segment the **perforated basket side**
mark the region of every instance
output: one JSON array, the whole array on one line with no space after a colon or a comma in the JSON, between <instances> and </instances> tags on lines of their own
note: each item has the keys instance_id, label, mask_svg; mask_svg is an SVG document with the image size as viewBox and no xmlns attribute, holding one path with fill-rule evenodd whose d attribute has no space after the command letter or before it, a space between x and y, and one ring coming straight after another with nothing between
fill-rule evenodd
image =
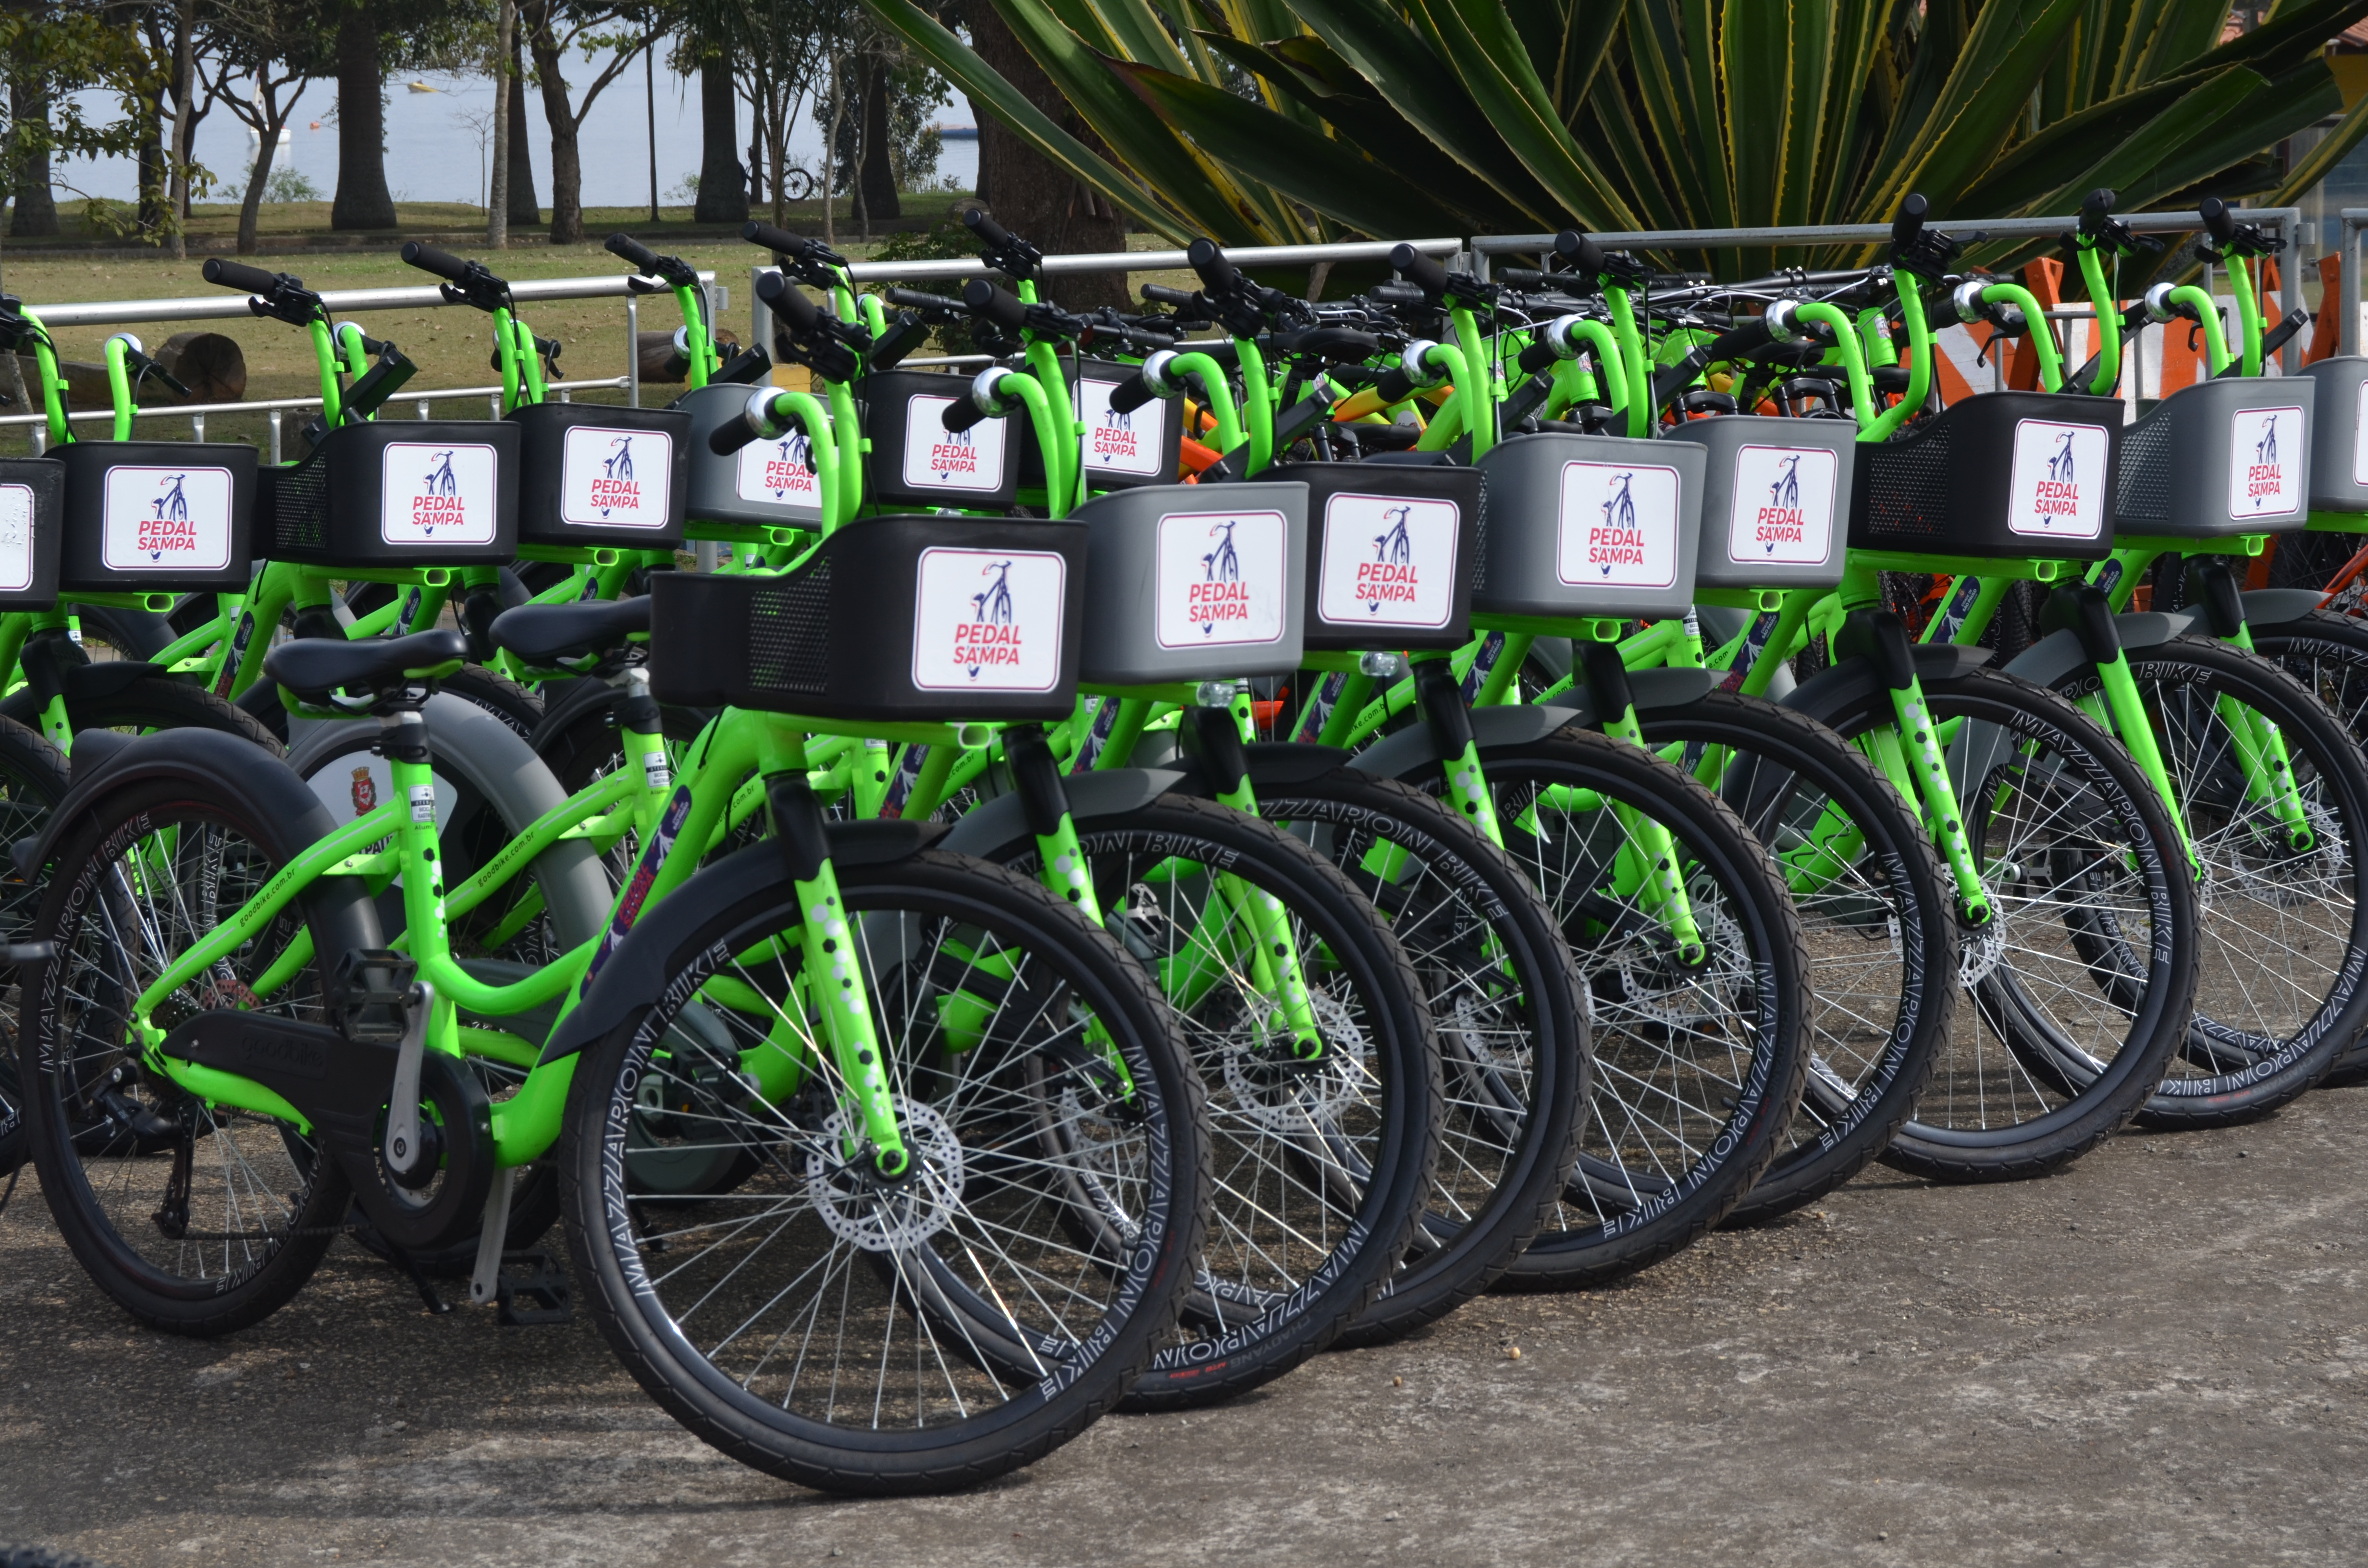
<instances>
[{"instance_id":1,"label":"perforated basket side","mask_svg":"<svg viewBox=\"0 0 2368 1568\"><path fill-rule=\"evenodd\" d=\"M751 699L779 699L790 703L818 699L826 693L830 671L830 627L831 561L825 556L791 578L757 588L749 598L747 637Z\"/></svg>"},{"instance_id":2,"label":"perforated basket side","mask_svg":"<svg viewBox=\"0 0 2368 1568\"><path fill-rule=\"evenodd\" d=\"M1947 424L1935 423L1918 439L1896 444L1885 443L1870 448L1864 486L1865 544L1876 549L1893 543L1917 548L1946 536L1948 529L1951 428Z\"/></svg>"},{"instance_id":3,"label":"perforated basket side","mask_svg":"<svg viewBox=\"0 0 2368 1568\"><path fill-rule=\"evenodd\" d=\"M2117 526L2134 531L2145 531L2138 524L2167 522L2172 508L2173 480L2172 473L2175 437L2173 420L2151 415L2123 432L2116 498Z\"/></svg>"},{"instance_id":4,"label":"perforated basket side","mask_svg":"<svg viewBox=\"0 0 2368 1568\"><path fill-rule=\"evenodd\" d=\"M292 468L265 471L264 481L272 519L272 543L275 553L318 552L325 549L329 487L325 462L308 460Z\"/></svg>"}]
</instances>

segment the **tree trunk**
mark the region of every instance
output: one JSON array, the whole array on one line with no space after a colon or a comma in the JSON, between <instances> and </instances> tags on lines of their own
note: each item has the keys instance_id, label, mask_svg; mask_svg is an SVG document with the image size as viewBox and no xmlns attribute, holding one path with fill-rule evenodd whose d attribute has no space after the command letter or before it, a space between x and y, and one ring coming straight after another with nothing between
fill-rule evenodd
<instances>
[{"instance_id":1,"label":"tree trunk","mask_svg":"<svg viewBox=\"0 0 2368 1568\"><path fill-rule=\"evenodd\" d=\"M703 62L700 72L702 163L694 213L695 221L703 223L738 223L749 218L749 200L745 173L735 154L737 98L728 62L719 57Z\"/></svg>"},{"instance_id":2,"label":"tree trunk","mask_svg":"<svg viewBox=\"0 0 2368 1568\"><path fill-rule=\"evenodd\" d=\"M194 48L197 21L195 0L181 0L176 10L173 95L173 126L170 176L170 202L174 220L168 228L168 252L174 260L186 259L186 228L191 185L189 174L194 131L192 114L197 87Z\"/></svg>"},{"instance_id":3,"label":"tree trunk","mask_svg":"<svg viewBox=\"0 0 2368 1568\"><path fill-rule=\"evenodd\" d=\"M898 185L893 156L890 107L894 77L884 62L873 65L864 96L860 185L867 222L900 217Z\"/></svg>"},{"instance_id":4,"label":"tree trunk","mask_svg":"<svg viewBox=\"0 0 2368 1568\"><path fill-rule=\"evenodd\" d=\"M529 46L535 64L551 139L552 198L549 241L552 245L580 244L585 238L581 205L581 164L577 125L570 106L568 86L561 72L563 57L555 28L557 7L553 0L521 8L523 16L531 19Z\"/></svg>"},{"instance_id":5,"label":"tree trunk","mask_svg":"<svg viewBox=\"0 0 2368 1568\"><path fill-rule=\"evenodd\" d=\"M487 245L493 249L507 249L508 242L511 149L518 142L519 118L515 114L509 73L515 62L516 9L513 0L498 0L495 56L501 74L494 112L492 165L487 199Z\"/></svg>"},{"instance_id":6,"label":"tree trunk","mask_svg":"<svg viewBox=\"0 0 2368 1568\"><path fill-rule=\"evenodd\" d=\"M838 176L837 147L844 114L845 98L841 82L840 58L834 54L830 59L827 77L828 90L832 108L825 142L822 187L824 239L826 244L836 246L834 198Z\"/></svg>"},{"instance_id":7,"label":"tree trunk","mask_svg":"<svg viewBox=\"0 0 2368 1568\"><path fill-rule=\"evenodd\" d=\"M338 98L339 172L331 217L332 230L392 229L397 225L395 208L385 178L383 79L376 20L371 8L359 3L347 5L339 20L336 48Z\"/></svg>"},{"instance_id":8,"label":"tree trunk","mask_svg":"<svg viewBox=\"0 0 2368 1568\"><path fill-rule=\"evenodd\" d=\"M55 236L60 231L51 182L51 154L45 147L22 155L13 175L14 209L8 232L11 237ZM20 125L35 126L47 132L47 99L45 84L19 79L10 83L12 114Z\"/></svg>"},{"instance_id":9,"label":"tree trunk","mask_svg":"<svg viewBox=\"0 0 2368 1568\"><path fill-rule=\"evenodd\" d=\"M250 174L241 208L235 254L247 256L256 254L258 247L258 209L275 157L278 139L294 102L292 95L287 109L267 107L257 158Z\"/></svg>"},{"instance_id":10,"label":"tree trunk","mask_svg":"<svg viewBox=\"0 0 2368 1568\"><path fill-rule=\"evenodd\" d=\"M510 51L512 72L509 86L509 119L510 127L507 209L509 227L513 230L539 225L541 221L541 210L535 190L529 136L526 131L529 121L522 43L518 36L523 17L514 17Z\"/></svg>"},{"instance_id":11,"label":"tree trunk","mask_svg":"<svg viewBox=\"0 0 2368 1568\"><path fill-rule=\"evenodd\" d=\"M980 197L1004 226L1048 254L1122 251L1126 246L1126 221L1107 202L1036 153L1017 134L990 115L980 116ZM967 7L975 53L1044 113L1096 151L1108 152L1037 65L991 5ZM1124 308L1130 301L1123 274L1076 274L1061 278L1057 301L1065 308L1081 310L1108 305Z\"/></svg>"}]
</instances>

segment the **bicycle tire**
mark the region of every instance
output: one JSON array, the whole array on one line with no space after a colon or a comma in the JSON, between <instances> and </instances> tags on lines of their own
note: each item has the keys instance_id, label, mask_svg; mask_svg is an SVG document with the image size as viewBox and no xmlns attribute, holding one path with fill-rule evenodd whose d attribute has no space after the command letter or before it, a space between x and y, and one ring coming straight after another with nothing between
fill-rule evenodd
<instances>
[{"instance_id":1,"label":"bicycle tire","mask_svg":"<svg viewBox=\"0 0 2368 1568\"><path fill-rule=\"evenodd\" d=\"M196 729L225 733L249 741L276 756L284 749L279 740L252 716L199 687L158 675L138 678L120 690L102 695L69 695L66 699L67 717L74 731L122 730L139 733L166 729ZM21 690L0 702L0 717L36 729L41 720L39 707L28 690Z\"/></svg>"},{"instance_id":2,"label":"bicycle tire","mask_svg":"<svg viewBox=\"0 0 2368 1568\"><path fill-rule=\"evenodd\" d=\"M576 1062L561 1148L569 1236L595 1322L630 1371L666 1410L708 1444L766 1472L834 1492L913 1494L970 1485L1030 1462L1071 1438L1116 1403L1169 1328L1199 1250L1206 1165L1197 1084L1156 992L1115 941L1026 879L967 858L929 849L890 862L839 867L839 888L894 1052L891 1075L908 1128L939 1129L924 1169L1026 1149L967 1180L933 1181L899 1205L835 1183L845 1145L819 1104L754 1117L737 1076L720 1093L660 1048L702 983L733 979L761 998L786 994L798 982L760 947L802 920L786 874L701 921L665 959L665 998L640 1017L622 1018ZM736 1233L746 1210L701 1200L670 1203L654 1222L631 1192L635 1128L647 1142L673 1136L746 1139L762 1168L751 1180L790 1195L766 1234L712 1263L695 1248L705 1226ZM841 1290L889 1326L906 1322L916 1369L926 1344L939 1366L891 1396L878 1366L895 1340L855 1358L873 1390L852 1425L834 1423L837 1367L818 1411L800 1385L809 1346L829 1335L823 1298ZM767 1247L796 1224L790 1270L822 1278L795 1364L774 1374L762 1332L727 1334L711 1359L672 1305L758 1297L744 1330L771 1304L757 1278ZM996 1028L975 1045L947 1047L936 999L980 984L981 954L1011 966ZM1135 1096L1136 1131L1102 1108L1117 1103L1064 997L1104 1024ZM1077 1258L1057 1289L1038 1289L1029 1264L1058 1253L1028 1225L1042 1226ZM712 1134L666 1119L677 1096L703 1108L700 1126L739 1119ZM664 1228L664 1267L644 1267L642 1233ZM889 1425L927 1415L941 1384L952 1395L941 1424ZM967 931L965 957L937 964L953 927ZM985 1210L1000 1199L1017 1208L999 1233ZM1049 1017L1059 1047L1030 1039L1030 1027ZM972 1084L1009 1083L991 1106ZM753 1039L767 1039L772 1018L751 1011ZM1045 1297L1084 1303L1063 1318ZM1036 1375L1013 1375L1014 1360L1034 1360ZM818 1244L829 1267L803 1263ZM796 1333L803 1295L784 1322ZM697 877L679 896L703 897ZM768 844L741 853L779 857Z\"/></svg>"},{"instance_id":3,"label":"bicycle tire","mask_svg":"<svg viewBox=\"0 0 2368 1568\"><path fill-rule=\"evenodd\" d=\"M230 777L148 778L103 794L64 827L35 931L57 949L28 980L18 1064L34 1164L61 1235L98 1287L141 1323L167 1333L208 1338L251 1326L301 1290L340 1228L349 1196L345 1176L284 1123L207 1106L146 1069L122 1045L121 1010L156 969L140 965L120 934L130 918L144 926L142 952L176 952L305 847L318 816L289 794L302 789L290 775L281 788ZM318 955L381 945L376 918L359 878L324 878L310 885L260 939L208 972L209 985L184 987L163 1016L206 1008L240 994L302 922L310 924ZM322 1022L328 960L316 957L271 1010ZM188 1186L175 1205L171 1165L187 1165ZM226 773L240 768L244 747L217 758ZM187 880L168 873L198 858ZM213 1269L210 1250L219 1243L223 1265ZM119 869L137 854L137 876Z\"/></svg>"},{"instance_id":4,"label":"bicycle tire","mask_svg":"<svg viewBox=\"0 0 2368 1568\"><path fill-rule=\"evenodd\" d=\"M1168 994L1206 1093L1212 1162L1207 1261L1186 1307L1186 1323L1127 1397L1127 1409L1181 1409L1224 1400L1271 1381L1333 1343L1377 1298L1407 1252L1428 1200L1444 1110L1440 1051L1419 983L1379 914L1332 863L1265 821L1210 801L1170 794L1132 810L1077 823L1080 846L1107 922L1155 977L1184 973L1217 950L1218 983L1195 998ZM1222 956L1241 934L1227 916L1212 940L1196 936L1197 923L1212 900L1203 869L1212 864L1239 879L1253 897L1272 896L1292 920L1300 952L1329 955L1322 983L1308 966L1329 1066L1306 1074L1259 1052L1269 1031L1249 1010L1269 1006L1257 987ZM987 852L1001 863L1034 876L1039 858L1031 837Z\"/></svg>"},{"instance_id":5,"label":"bicycle tire","mask_svg":"<svg viewBox=\"0 0 2368 1568\"><path fill-rule=\"evenodd\" d=\"M1936 723L1967 721L1952 757L2012 734L2029 754L2009 747L1975 784L1958 782L1968 837L1990 867L2021 868L2023 844L2052 881L1992 890L1996 935L1961 942L1959 983L1975 1006L1958 1008L1917 1112L1883 1156L1885 1163L1935 1180L1963 1182L2021 1179L2057 1172L2126 1124L2160 1082L2193 1007L2198 920L2193 882L2165 808L2128 755L2065 698L1998 671L1981 669L1921 684ZM2076 944L2074 928L2144 930L2145 973L2108 995ZM1819 717L1851 741L1896 722L1888 691L1873 689ZM2086 837L2067 835L2063 862L2037 835L2055 818L2077 823ZM2045 804L2046 790L2064 791L2078 813ZM2024 828L2023 802L2045 809ZM2060 1065L2033 1066L2044 1053L2060 1057Z\"/></svg>"},{"instance_id":6,"label":"bicycle tire","mask_svg":"<svg viewBox=\"0 0 2368 1568\"><path fill-rule=\"evenodd\" d=\"M2368 1027L2368 759L2319 699L2267 659L2227 642L2192 634L2126 654L2203 868L2198 994L2194 1018L2160 1088L2138 1112L2146 1124L2173 1129L2226 1125L2264 1115L2314 1087ZM2274 812L2250 801L2247 772L2215 705L2220 699L2250 710L2275 726L2285 745L2293 785L2316 844L2310 850L2270 853L2279 829ZM2099 691L2091 665L2055 683L2059 693L2078 699Z\"/></svg>"},{"instance_id":7,"label":"bicycle tire","mask_svg":"<svg viewBox=\"0 0 2368 1568\"><path fill-rule=\"evenodd\" d=\"M0 851L38 835L68 790L69 778L65 759L39 734L18 723L0 718ZM17 1172L28 1155L14 1037L7 1026L0 1026L0 1182ZM36 921L43 883L22 877L11 862L0 861L0 943L24 940ZM13 967L0 968L12 1001L16 973Z\"/></svg>"},{"instance_id":8,"label":"bicycle tire","mask_svg":"<svg viewBox=\"0 0 2368 1568\"><path fill-rule=\"evenodd\" d=\"M1807 958L1799 920L1770 858L1731 810L1696 780L1645 749L1571 728L1539 741L1479 748L1507 850L1552 908L1593 1003L1594 1092L1582 1119L1580 1159L1554 1215L1499 1283L1499 1289L1565 1289L1604 1284L1673 1255L1726 1218L1767 1167L1796 1108L1806 1066ZM1627 828L1606 802L1650 818L1669 829L1702 919L1709 959L1691 972L1656 939L1659 920L1630 894L1602 890L1622 853L1634 855ZM1434 790L1444 787L1435 760L1408 771L1406 781ZM1529 815L1539 801L1571 800L1553 827ZM1700 1096L1659 1086L1664 1075L1674 1085L1683 1074Z\"/></svg>"},{"instance_id":9,"label":"bicycle tire","mask_svg":"<svg viewBox=\"0 0 2368 1568\"><path fill-rule=\"evenodd\" d=\"M2293 621L2250 629L2254 651L2283 668L2319 699L2358 746L2368 747L2368 622L2354 615L2321 608ZM2368 1081L2368 1040L2362 1040L2342 1051L2322 1083L2324 1086L2342 1086Z\"/></svg>"},{"instance_id":10,"label":"bicycle tire","mask_svg":"<svg viewBox=\"0 0 2368 1568\"><path fill-rule=\"evenodd\" d=\"M1458 815L1411 786L1344 767L1259 790L1258 815L1311 844L1382 913L1417 976L1440 1040L1446 1100L1436 1172L1414 1244L1378 1297L1340 1335L1342 1348L1401 1338L1483 1291L1520 1257L1555 1209L1577 1153L1577 1121L1591 1085L1591 1058L1577 974L1551 912L1513 861Z\"/></svg>"},{"instance_id":11,"label":"bicycle tire","mask_svg":"<svg viewBox=\"0 0 2368 1568\"><path fill-rule=\"evenodd\" d=\"M1924 826L1887 778L1865 756L1810 716L1772 703L1714 691L1693 703L1639 714L1645 744L1665 752L1673 742L1687 747L1680 764L1692 773L1707 746L1725 747L1736 757L1718 792L1784 869L1809 955L1810 1060L1800 1106L1769 1167L1723 1222L1733 1226L1765 1222L1824 1196L1879 1156L1911 1115L1952 1015L1956 969L1955 923L1943 872ZM1838 825L1862 846L1845 866L1819 851Z\"/></svg>"}]
</instances>

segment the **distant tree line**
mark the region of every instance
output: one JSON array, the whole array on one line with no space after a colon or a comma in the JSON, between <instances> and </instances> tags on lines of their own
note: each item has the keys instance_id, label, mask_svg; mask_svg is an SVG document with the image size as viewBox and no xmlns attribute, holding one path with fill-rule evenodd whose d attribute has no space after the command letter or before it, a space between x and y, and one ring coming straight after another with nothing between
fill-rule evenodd
<instances>
[{"instance_id":1,"label":"distant tree line","mask_svg":"<svg viewBox=\"0 0 2368 1568\"><path fill-rule=\"evenodd\" d=\"M428 73L504 78L507 85L505 213L511 232L547 223L551 244L584 242L582 133L598 103L626 112L607 91L643 65L644 54L699 83L702 147L693 210L700 222L731 222L757 212L784 222L790 202L825 196L859 229L900 214L900 194L928 182L938 160L937 115L951 99L944 80L852 0L0 0L0 164L12 202L7 232L14 238L58 233L58 195L83 196L91 229L180 254L191 200L236 190L242 202L237 250L252 253L280 137L308 85L334 82L339 154L330 224L347 231L394 229L398 220L386 172L385 96L390 82ZM245 124L259 150L252 168L207 169L192 156L198 125L217 111ZM114 153L135 160L139 192L129 203L88 198L70 183L72 159ZM526 131L528 94L539 94L549 135L549 202L539 200ZM829 154L811 167L789 151L803 122ZM744 103L755 128L744 144L738 128ZM947 0L949 24L966 25Z\"/></svg>"}]
</instances>

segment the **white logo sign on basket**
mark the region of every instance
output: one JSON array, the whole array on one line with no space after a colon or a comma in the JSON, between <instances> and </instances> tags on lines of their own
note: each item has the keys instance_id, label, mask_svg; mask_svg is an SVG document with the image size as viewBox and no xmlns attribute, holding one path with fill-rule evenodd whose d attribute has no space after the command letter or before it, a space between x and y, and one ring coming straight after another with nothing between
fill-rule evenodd
<instances>
[{"instance_id":1,"label":"white logo sign on basket","mask_svg":"<svg viewBox=\"0 0 2368 1568\"><path fill-rule=\"evenodd\" d=\"M389 545L411 547L491 544L497 536L499 456L491 444L391 442L382 449L381 539Z\"/></svg>"},{"instance_id":2,"label":"white logo sign on basket","mask_svg":"<svg viewBox=\"0 0 2368 1568\"><path fill-rule=\"evenodd\" d=\"M1167 403L1156 398L1127 413L1110 407L1110 395L1121 383L1087 378L1079 380L1074 394L1079 422L1085 426L1081 448L1082 462L1087 472L1148 478L1170 478L1163 470Z\"/></svg>"},{"instance_id":3,"label":"white logo sign on basket","mask_svg":"<svg viewBox=\"0 0 2368 1568\"><path fill-rule=\"evenodd\" d=\"M1831 555L1838 464L1836 454L1824 449L1751 445L1739 448L1736 457L1728 544L1728 558L1735 562L1815 566L1824 565Z\"/></svg>"},{"instance_id":4,"label":"white logo sign on basket","mask_svg":"<svg viewBox=\"0 0 2368 1568\"><path fill-rule=\"evenodd\" d=\"M1333 495L1326 506L1318 603L1320 616L1326 623L1429 629L1446 626L1453 609L1461 509L1455 502L1342 493Z\"/></svg>"},{"instance_id":5,"label":"white logo sign on basket","mask_svg":"<svg viewBox=\"0 0 2368 1568\"><path fill-rule=\"evenodd\" d=\"M1165 515L1157 524L1156 640L1162 648L1275 643L1283 638L1286 623L1288 523L1281 511L1212 512Z\"/></svg>"},{"instance_id":6,"label":"white logo sign on basket","mask_svg":"<svg viewBox=\"0 0 2368 1568\"><path fill-rule=\"evenodd\" d=\"M814 468L811 442L803 426L793 426L778 438L744 445L736 455L735 493L742 501L762 504L819 507L820 500L817 476Z\"/></svg>"},{"instance_id":7,"label":"white logo sign on basket","mask_svg":"<svg viewBox=\"0 0 2368 1568\"><path fill-rule=\"evenodd\" d=\"M109 571L158 572L221 570L228 566L232 553L233 480L229 469L217 467L186 469L123 466L108 469L103 503L103 563Z\"/></svg>"},{"instance_id":8,"label":"white logo sign on basket","mask_svg":"<svg viewBox=\"0 0 2368 1568\"><path fill-rule=\"evenodd\" d=\"M31 587L34 573L34 536L36 522L36 496L30 485L0 483L0 591L19 592Z\"/></svg>"},{"instance_id":9,"label":"white logo sign on basket","mask_svg":"<svg viewBox=\"0 0 2368 1568\"><path fill-rule=\"evenodd\" d=\"M2236 519L2289 517L2303 506L2303 476L2307 454L2304 434L2304 411L2299 407L2242 409L2231 417L2229 516Z\"/></svg>"},{"instance_id":10,"label":"white logo sign on basket","mask_svg":"<svg viewBox=\"0 0 2368 1568\"><path fill-rule=\"evenodd\" d=\"M1007 420L986 418L962 431L947 431L943 426L943 411L962 400L916 393L907 400L902 476L907 489L954 492L992 492L1001 485L1004 471Z\"/></svg>"},{"instance_id":11,"label":"white logo sign on basket","mask_svg":"<svg viewBox=\"0 0 2368 1568\"><path fill-rule=\"evenodd\" d=\"M2010 531L2021 536L2081 540L2097 540L2102 533L2109 437L2101 426L2025 419L2017 421L2009 501Z\"/></svg>"},{"instance_id":12,"label":"white logo sign on basket","mask_svg":"<svg viewBox=\"0 0 2368 1568\"><path fill-rule=\"evenodd\" d=\"M1057 686L1061 665L1066 562L1055 552L932 548L923 551L918 562L912 680L921 689L940 691L1044 692Z\"/></svg>"},{"instance_id":13,"label":"white logo sign on basket","mask_svg":"<svg viewBox=\"0 0 2368 1568\"><path fill-rule=\"evenodd\" d=\"M1676 579L1680 515L1680 475L1674 467L1572 461L1563 467L1558 521L1557 575L1564 585L1647 588L1670 587Z\"/></svg>"},{"instance_id":14,"label":"white logo sign on basket","mask_svg":"<svg viewBox=\"0 0 2368 1568\"><path fill-rule=\"evenodd\" d=\"M566 430L563 460L561 518L567 525L655 529L666 525L671 498L672 441L665 433L578 425Z\"/></svg>"}]
</instances>

